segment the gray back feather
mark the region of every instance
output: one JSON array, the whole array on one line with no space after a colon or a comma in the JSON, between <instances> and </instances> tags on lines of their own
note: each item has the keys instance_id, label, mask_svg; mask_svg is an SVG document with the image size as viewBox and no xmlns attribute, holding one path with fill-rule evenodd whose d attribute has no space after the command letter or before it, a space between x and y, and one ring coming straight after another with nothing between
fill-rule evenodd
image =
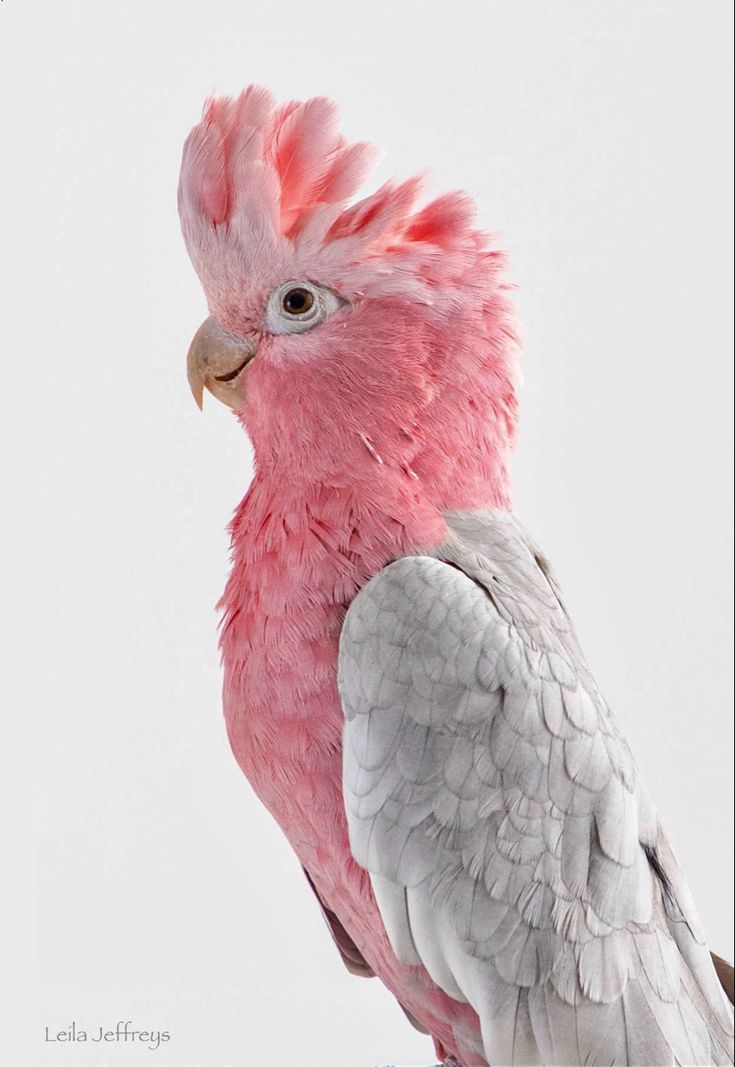
<instances>
[{"instance_id":1,"label":"gray back feather","mask_svg":"<svg viewBox=\"0 0 735 1067\"><path fill-rule=\"evenodd\" d=\"M441 989L474 1007L481 1020L486 1057L492 1064L703 1064L732 1062L732 1014L720 988L683 878L641 782L630 750L588 670L549 566L512 515L487 512L447 515L453 536L436 555L398 559L368 583L349 607L340 644L339 685L346 718L344 737L344 789L352 851L369 872L388 935L400 960L424 966Z\"/></svg>"}]
</instances>

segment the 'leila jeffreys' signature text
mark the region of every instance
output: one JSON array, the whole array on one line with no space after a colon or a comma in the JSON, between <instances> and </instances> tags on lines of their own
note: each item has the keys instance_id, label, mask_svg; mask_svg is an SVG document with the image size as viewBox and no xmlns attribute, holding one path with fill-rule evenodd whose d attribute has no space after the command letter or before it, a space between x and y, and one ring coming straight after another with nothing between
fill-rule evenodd
<instances>
[{"instance_id":1,"label":"'leila jeffreys' signature text","mask_svg":"<svg viewBox=\"0 0 735 1067\"><path fill-rule=\"evenodd\" d=\"M159 1048L161 1044L170 1040L170 1032L166 1030L150 1030L134 1029L131 1021L119 1021L114 1029L107 1029L103 1026L95 1027L92 1031L88 1031L73 1021L66 1029L55 1031L47 1025L44 1029L44 1042L105 1042L116 1043L137 1042L145 1045L153 1051Z\"/></svg>"}]
</instances>

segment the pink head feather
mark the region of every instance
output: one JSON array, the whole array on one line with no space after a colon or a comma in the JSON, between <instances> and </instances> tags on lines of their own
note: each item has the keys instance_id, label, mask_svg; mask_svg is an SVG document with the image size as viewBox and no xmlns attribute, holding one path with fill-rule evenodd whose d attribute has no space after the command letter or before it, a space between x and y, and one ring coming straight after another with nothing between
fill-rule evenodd
<instances>
[{"instance_id":1,"label":"pink head feather","mask_svg":"<svg viewBox=\"0 0 735 1067\"><path fill-rule=\"evenodd\" d=\"M234 261L238 260L244 274L271 273L272 257L302 259L305 254L329 264L332 270L348 270L389 248L399 251L443 250L477 248L477 233L472 230L474 211L471 200L459 192L443 196L417 213L411 213L422 183L418 176L401 183L387 182L377 192L347 208L346 204L379 159L380 149L366 142L348 144L340 133L336 104L323 97L277 106L269 90L251 85L236 99L213 97L206 101L201 122L191 131L184 148L179 189L179 209L187 248L208 294L217 290L217 271L224 271L231 285Z\"/></svg>"},{"instance_id":2,"label":"pink head feather","mask_svg":"<svg viewBox=\"0 0 735 1067\"><path fill-rule=\"evenodd\" d=\"M340 133L336 105L322 97L277 106L268 90L252 85L236 98L210 98L184 146L178 204L186 245L213 314L228 332L257 337L260 356L248 371L247 402L241 413L256 447L256 457L293 475L298 471L318 477L340 460L355 470L353 440L367 436L376 449L400 454L400 465L434 483L445 505L508 502L506 457L514 435L516 415L513 327L502 272L504 256L487 248L488 236L474 228L474 205L464 193L447 193L415 211L421 178L386 183L374 193L348 207L348 202L378 159L378 149L367 143L348 144ZM350 322L330 322L298 338L264 336L261 325L265 301L275 285L300 277L328 286L350 302ZM301 416L313 404L316 425L304 427ZM363 458L371 453L361 444L356 451Z\"/></svg>"},{"instance_id":3,"label":"pink head feather","mask_svg":"<svg viewBox=\"0 0 735 1067\"><path fill-rule=\"evenodd\" d=\"M293 101L278 107L267 89L251 85L236 99L210 98L205 104L201 122L191 131L184 148L179 189L179 205L185 240L197 268L211 248L211 231L226 226L217 236L247 246L256 236L274 248L281 242L295 239L316 213L323 220L318 233L323 239L338 209L351 197L374 164L378 153L375 146L365 143L348 145L340 133L336 106L322 96L303 102Z\"/></svg>"}]
</instances>

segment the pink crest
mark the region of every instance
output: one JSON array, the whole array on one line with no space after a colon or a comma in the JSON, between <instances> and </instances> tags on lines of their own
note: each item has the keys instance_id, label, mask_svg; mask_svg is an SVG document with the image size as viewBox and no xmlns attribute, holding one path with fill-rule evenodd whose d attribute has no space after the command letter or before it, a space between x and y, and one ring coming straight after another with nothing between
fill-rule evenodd
<instances>
[{"instance_id":1,"label":"pink crest","mask_svg":"<svg viewBox=\"0 0 735 1067\"><path fill-rule=\"evenodd\" d=\"M207 100L200 123L191 132L184 146L179 192L180 212L186 230L205 220L213 226L237 222L238 216L267 218L275 236L293 237L316 208L328 205L342 206L354 193L377 160L379 152L371 143L347 144L340 133L337 107L323 96L303 102L294 101L278 107L268 89L250 85L238 98L214 97Z\"/></svg>"},{"instance_id":2,"label":"pink crest","mask_svg":"<svg viewBox=\"0 0 735 1067\"><path fill-rule=\"evenodd\" d=\"M460 193L447 194L414 214L422 178L414 177L402 182L387 182L373 194L347 207L348 203L381 155L377 146L364 142L349 144L340 132L337 105L323 97L277 105L269 90L251 85L236 98L213 97L206 102L200 123L190 132L184 147L179 188L179 207L186 244L199 273L210 273L212 263L228 261L228 252L214 246L236 244L240 252L252 257L299 245L315 250L338 245L332 253L353 263L389 248L427 246L445 248L478 247L477 232L472 230L473 206L469 198Z\"/></svg>"}]
</instances>

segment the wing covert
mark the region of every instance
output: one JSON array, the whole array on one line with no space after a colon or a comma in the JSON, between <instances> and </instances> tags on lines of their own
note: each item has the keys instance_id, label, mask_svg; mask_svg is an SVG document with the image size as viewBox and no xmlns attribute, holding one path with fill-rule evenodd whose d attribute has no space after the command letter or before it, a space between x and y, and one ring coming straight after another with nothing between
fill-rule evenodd
<instances>
[{"instance_id":1,"label":"wing covert","mask_svg":"<svg viewBox=\"0 0 735 1067\"><path fill-rule=\"evenodd\" d=\"M489 555L465 531L442 548L440 556L405 557L388 566L358 594L347 613L340 646L339 685L346 718L344 737L344 792L353 854L368 871L393 949L405 963L422 963L446 993L470 1002L481 1017L489 1062L577 1062L578 1049L568 1048L571 1032L592 1054L617 1057L620 1062L729 1062L723 1049L711 1052L710 1015L717 1030L730 1024L721 1004L711 1006L671 930L670 904L650 859L661 845L657 817L640 783L630 751L588 671L555 585L511 516L494 517ZM682 935L706 957L693 913L687 907ZM642 1044L633 1060L615 1044L624 1039Z\"/></svg>"}]
</instances>

